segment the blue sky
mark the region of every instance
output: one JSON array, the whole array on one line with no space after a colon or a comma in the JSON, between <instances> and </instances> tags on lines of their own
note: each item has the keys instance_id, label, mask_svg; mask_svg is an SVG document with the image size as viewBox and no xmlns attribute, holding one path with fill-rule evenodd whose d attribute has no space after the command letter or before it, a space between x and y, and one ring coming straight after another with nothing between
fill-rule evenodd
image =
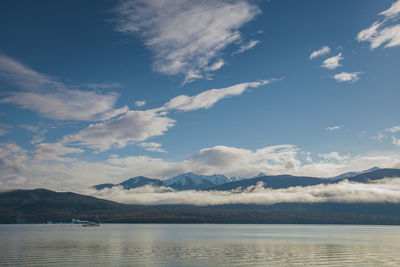
<instances>
[{"instance_id":1,"label":"blue sky","mask_svg":"<svg viewBox=\"0 0 400 267\"><path fill-rule=\"evenodd\" d=\"M204 174L222 173L232 176L251 177L262 171L268 174L284 173L327 177L351 170L361 170L373 167L400 167L400 122L399 118L400 76L400 1L275 1L158 1L139 1L3 1L0 5L0 187L24 188L43 187L74 190L103 182L116 182L139 175L162 179L188 171Z\"/></svg>"}]
</instances>

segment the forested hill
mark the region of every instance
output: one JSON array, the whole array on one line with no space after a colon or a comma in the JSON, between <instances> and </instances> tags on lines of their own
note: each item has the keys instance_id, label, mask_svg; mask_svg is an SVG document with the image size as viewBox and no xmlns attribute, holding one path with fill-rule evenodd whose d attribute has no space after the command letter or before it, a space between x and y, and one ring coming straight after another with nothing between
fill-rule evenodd
<instances>
[{"instance_id":1,"label":"forested hill","mask_svg":"<svg viewBox=\"0 0 400 267\"><path fill-rule=\"evenodd\" d=\"M0 223L45 223L49 221L56 222L71 222L72 218L77 218L83 220L95 220L97 215L103 223L309 223L368 224L400 224L400 205L383 203L379 204L360 204L328 203L312 204L290 203L265 206L259 205L226 205L201 207L184 205L147 206L122 204L110 201L73 193L64 193L41 189L34 190L17 190L0 193Z\"/></svg>"}]
</instances>

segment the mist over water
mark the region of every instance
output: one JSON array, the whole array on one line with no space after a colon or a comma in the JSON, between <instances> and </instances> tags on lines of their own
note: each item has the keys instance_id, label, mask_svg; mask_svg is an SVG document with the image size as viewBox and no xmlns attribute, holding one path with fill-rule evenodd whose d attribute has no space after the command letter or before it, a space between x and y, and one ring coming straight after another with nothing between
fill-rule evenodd
<instances>
[{"instance_id":1,"label":"mist over water","mask_svg":"<svg viewBox=\"0 0 400 267\"><path fill-rule=\"evenodd\" d=\"M99 228L84 228L78 225L0 225L0 266L171 266L321 266L400 266L400 259L398 252L400 248L400 226L295 225L224 225L128 224L107 224Z\"/></svg>"},{"instance_id":2,"label":"mist over water","mask_svg":"<svg viewBox=\"0 0 400 267\"><path fill-rule=\"evenodd\" d=\"M107 188L99 191L95 190L91 190L85 193L93 196L129 204L157 205L162 204L185 204L202 206L211 205L236 204L254 204L269 205L279 203L288 203L292 202L303 203L319 203L328 202L351 203L400 203L400 178L386 178L366 183L357 183L346 180L333 184L322 184L311 186L300 186L278 189L264 188L262 181L256 185L229 191L209 191L193 190L177 191L171 188L162 186L156 187L149 185L142 187L126 190L120 187Z\"/></svg>"}]
</instances>

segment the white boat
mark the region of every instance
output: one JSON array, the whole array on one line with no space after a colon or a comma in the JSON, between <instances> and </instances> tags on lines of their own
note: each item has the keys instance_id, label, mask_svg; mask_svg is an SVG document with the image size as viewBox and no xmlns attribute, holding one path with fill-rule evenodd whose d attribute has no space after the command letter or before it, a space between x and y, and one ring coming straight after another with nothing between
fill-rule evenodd
<instances>
[{"instance_id":1,"label":"white boat","mask_svg":"<svg viewBox=\"0 0 400 267\"><path fill-rule=\"evenodd\" d=\"M90 222L82 224L82 227L99 227L102 225L99 223L93 222Z\"/></svg>"},{"instance_id":2,"label":"white boat","mask_svg":"<svg viewBox=\"0 0 400 267\"><path fill-rule=\"evenodd\" d=\"M82 224L82 227L99 227L101 226L101 222L98 216L96 216L98 221L99 222L86 222Z\"/></svg>"}]
</instances>

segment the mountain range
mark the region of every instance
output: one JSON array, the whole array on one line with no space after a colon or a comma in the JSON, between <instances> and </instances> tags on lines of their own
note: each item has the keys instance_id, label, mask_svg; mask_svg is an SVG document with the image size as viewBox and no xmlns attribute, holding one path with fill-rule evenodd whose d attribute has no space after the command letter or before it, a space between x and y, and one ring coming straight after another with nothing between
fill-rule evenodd
<instances>
[{"instance_id":1,"label":"mountain range","mask_svg":"<svg viewBox=\"0 0 400 267\"><path fill-rule=\"evenodd\" d=\"M115 187L121 187L127 190L148 185L156 187L159 186L164 186L172 188L176 190L214 190L225 191L240 188L245 188L257 185L257 183L262 182L265 188L270 188L275 189L286 188L296 186L308 186L331 183L337 183L345 179L352 181L366 183L370 180L374 180L389 177L400 177L400 169L380 169L375 167L364 171L356 172L349 172L330 178L311 177L305 176L279 175L267 175L261 173L252 178L231 178L222 174L206 175L198 175L191 172L178 175L165 180L154 179L141 176L131 178L117 184L110 183L94 185L92 188L99 190Z\"/></svg>"},{"instance_id":2,"label":"mountain range","mask_svg":"<svg viewBox=\"0 0 400 267\"><path fill-rule=\"evenodd\" d=\"M0 223L44 223L48 221L57 222L71 222L72 218L78 218L82 220L93 220L98 216L102 222L113 223L292 223L367 224L400 224L400 205L396 203L377 202L357 203L326 202L316 203L300 203L292 202L267 205L245 204L230 204L210 206L176 205L144 205L124 204L70 192L56 192L44 189L36 189L32 190L12 190L0 192ZM400 177L400 169L372 169L371 171L355 173L345 176L346 178L335 177L329 178L302 177L287 175L279 175L275 176L261 175L248 179L231 179L222 175L199 176L190 173L176 176L164 181L142 177L136 177L122 182L116 185L112 184L97 185L98 190L118 186L128 189L145 185L160 186L170 186L180 190L185 190L194 186L216 190L228 190L255 185L262 181L265 187L276 188L285 188L293 186L306 186L324 183L336 183L344 179L361 183L368 183L375 180L392 177Z\"/></svg>"},{"instance_id":3,"label":"mountain range","mask_svg":"<svg viewBox=\"0 0 400 267\"><path fill-rule=\"evenodd\" d=\"M227 176L221 174L207 175L198 175L191 172L181 174L165 180L154 179L141 176L136 177L128 179L120 183L116 184L110 184L110 183L94 185L93 188L97 190L101 190L105 188L120 187L124 189L129 189L141 187L146 185L157 186L166 186L178 190L205 190L213 187L240 180L240 178L233 177L231 178Z\"/></svg>"}]
</instances>

